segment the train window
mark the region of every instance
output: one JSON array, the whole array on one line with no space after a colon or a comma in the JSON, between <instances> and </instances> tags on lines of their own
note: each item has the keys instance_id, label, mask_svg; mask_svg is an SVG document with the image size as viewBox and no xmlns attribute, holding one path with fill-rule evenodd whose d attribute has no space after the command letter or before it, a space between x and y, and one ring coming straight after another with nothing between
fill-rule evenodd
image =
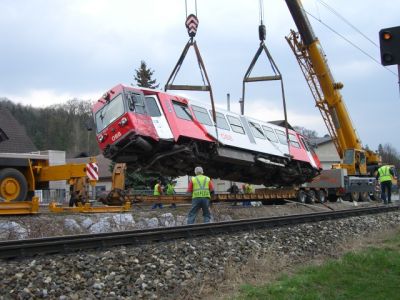
<instances>
[{"instance_id":1,"label":"train window","mask_svg":"<svg viewBox=\"0 0 400 300\"><path fill-rule=\"evenodd\" d=\"M286 135L284 131L280 130L278 130L276 129L275 131L278 137L280 143L286 145L288 144L287 141Z\"/></svg>"},{"instance_id":2,"label":"train window","mask_svg":"<svg viewBox=\"0 0 400 300\"><path fill-rule=\"evenodd\" d=\"M213 126L213 124L209 115L206 109L201 107L192 105L192 109L197 120L201 123L206 125Z\"/></svg>"},{"instance_id":3,"label":"train window","mask_svg":"<svg viewBox=\"0 0 400 300\"><path fill-rule=\"evenodd\" d=\"M127 95L128 99L129 107L130 110L140 114L146 114L146 112L144 102L144 96L140 94L128 93Z\"/></svg>"},{"instance_id":4,"label":"train window","mask_svg":"<svg viewBox=\"0 0 400 300\"><path fill-rule=\"evenodd\" d=\"M161 113L154 97L145 97L147 109L151 117L157 117L161 116Z\"/></svg>"},{"instance_id":5,"label":"train window","mask_svg":"<svg viewBox=\"0 0 400 300\"><path fill-rule=\"evenodd\" d=\"M273 141L271 142L277 143L278 141L278 140L272 128L268 127L263 125L262 127L264 131L264 133L268 140Z\"/></svg>"},{"instance_id":6,"label":"train window","mask_svg":"<svg viewBox=\"0 0 400 300\"><path fill-rule=\"evenodd\" d=\"M249 121L249 124L252 132L254 136L261 139L265 139L265 137L260 125L257 123L256 123Z\"/></svg>"},{"instance_id":7,"label":"train window","mask_svg":"<svg viewBox=\"0 0 400 300\"><path fill-rule=\"evenodd\" d=\"M179 102L173 101L172 102L176 114L179 118L190 121L194 120L189 109L187 105Z\"/></svg>"},{"instance_id":8,"label":"train window","mask_svg":"<svg viewBox=\"0 0 400 300\"><path fill-rule=\"evenodd\" d=\"M235 117L227 115L227 117L233 131L238 133L245 134L244 130L241 123L239 119Z\"/></svg>"},{"instance_id":9,"label":"train window","mask_svg":"<svg viewBox=\"0 0 400 300\"><path fill-rule=\"evenodd\" d=\"M309 152L310 152L310 148L306 140L302 137L300 137L302 143L305 149Z\"/></svg>"},{"instance_id":10,"label":"train window","mask_svg":"<svg viewBox=\"0 0 400 300\"><path fill-rule=\"evenodd\" d=\"M125 112L124 103L123 99L122 94L118 94L115 98L105 104L102 109L98 111L95 115L95 117L97 132L100 132L115 120L118 118Z\"/></svg>"},{"instance_id":11,"label":"train window","mask_svg":"<svg viewBox=\"0 0 400 300\"><path fill-rule=\"evenodd\" d=\"M290 133L289 134L289 138L291 145L297 148L301 148L299 143L295 135Z\"/></svg>"},{"instance_id":12,"label":"train window","mask_svg":"<svg viewBox=\"0 0 400 300\"><path fill-rule=\"evenodd\" d=\"M227 121L226 120L224 114L217 112L216 113L216 119L217 127L226 130L230 131L230 128ZM210 110L210 114L212 115L212 110Z\"/></svg>"}]
</instances>

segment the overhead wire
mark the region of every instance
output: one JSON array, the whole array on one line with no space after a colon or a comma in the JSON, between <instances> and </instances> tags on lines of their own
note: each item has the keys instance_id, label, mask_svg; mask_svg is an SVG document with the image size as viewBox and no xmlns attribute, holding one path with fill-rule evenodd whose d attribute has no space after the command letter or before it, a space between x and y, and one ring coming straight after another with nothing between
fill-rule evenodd
<instances>
[{"instance_id":1,"label":"overhead wire","mask_svg":"<svg viewBox=\"0 0 400 300\"><path fill-rule=\"evenodd\" d=\"M350 44L379 65L380 66L382 66L380 61L379 61L360 47L341 34L330 26L325 23L320 19L316 17L308 11L304 10L307 14L308 15L314 19L319 22L334 33ZM395 72L391 71L388 67L384 66L383 65L384 68L395 76L397 77L398 76Z\"/></svg>"},{"instance_id":2,"label":"overhead wire","mask_svg":"<svg viewBox=\"0 0 400 300\"><path fill-rule=\"evenodd\" d=\"M367 40L372 44L378 48L379 48L379 45L372 40L359 29L349 21L337 11L322 0L316 0L319 2L335 15L349 26L352 28Z\"/></svg>"}]
</instances>

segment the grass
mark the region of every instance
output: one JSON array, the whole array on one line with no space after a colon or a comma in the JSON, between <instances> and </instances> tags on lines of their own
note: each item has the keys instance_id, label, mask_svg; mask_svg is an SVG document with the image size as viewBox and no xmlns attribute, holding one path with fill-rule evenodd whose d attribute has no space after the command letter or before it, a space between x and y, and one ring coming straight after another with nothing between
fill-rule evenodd
<instances>
[{"instance_id":1,"label":"grass","mask_svg":"<svg viewBox=\"0 0 400 300\"><path fill-rule=\"evenodd\" d=\"M376 300L381 299L400 299L399 286L400 288L400 232L397 232L395 236L389 240L385 240L382 244L367 248L361 251L355 252L349 252L337 260L330 260L320 266L312 266L303 268L297 271L291 276L285 275L281 276L278 280L269 284L261 286L254 286L248 285L242 286L238 299L300 299L304 300L319 299L372 299Z\"/></svg>"}]
</instances>

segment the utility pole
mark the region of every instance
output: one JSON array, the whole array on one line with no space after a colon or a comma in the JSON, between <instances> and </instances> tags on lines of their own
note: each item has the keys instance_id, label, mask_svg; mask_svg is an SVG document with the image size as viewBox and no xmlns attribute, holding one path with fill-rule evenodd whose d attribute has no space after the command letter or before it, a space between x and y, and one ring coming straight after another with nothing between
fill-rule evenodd
<instances>
[{"instance_id":1,"label":"utility pole","mask_svg":"<svg viewBox=\"0 0 400 300\"><path fill-rule=\"evenodd\" d=\"M241 115L244 115L244 103L243 98L239 98L240 110Z\"/></svg>"}]
</instances>

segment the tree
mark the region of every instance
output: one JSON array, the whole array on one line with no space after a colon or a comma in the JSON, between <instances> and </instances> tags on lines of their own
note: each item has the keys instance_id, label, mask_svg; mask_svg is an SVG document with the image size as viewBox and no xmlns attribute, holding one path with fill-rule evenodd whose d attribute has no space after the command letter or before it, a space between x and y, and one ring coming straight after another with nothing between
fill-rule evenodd
<instances>
[{"instance_id":1,"label":"tree","mask_svg":"<svg viewBox=\"0 0 400 300\"><path fill-rule=\"evenodd\" d=\"M400 168L400 155L398 152L392 145L388 144L379 144L378 148L378 152L382 158L382 162L385 164L395 165L397 170L398 169Z\"/></svg>"},{"instance_id":2,"label":"tree","mask_svg":"<svg viewBox=\"0 0 400 300\"><path fill-rule=\"evenodd\" d=\"M316 131L308 129L304 127L298 126L294 126L295 131L299 132L301 134L309 139L314 139L319 137L318 133Z\"/></svg>"},{"instance_id":3,"label":"tree","mask_svg":"<svg viewBox=\"0 0 400 300\"><path fill-rule=\"evenodd\" d=\"M139 68L135 70L136 74L134 78L138 86L147 88L156 89L159 87L159 84L156 84L156 79L152 79L153 73L154 75L154 71L149 68L148 69L145 61L141 61L140 66Z\"/></svg>"},{"instance_id":4,"label":"tree","mask_svg":"<svg viewBox=\"0 0 400 300\"><path fill-rule=\"evenodd\" d=\"M14 103L7 99L0 99L0 106L6 107L11 113L26 130L32 141L39 150L61 150L66 151L68 157L74 157L79 153L85 152L89 155L95 155L99 152L96 139L96 135L94 131L88 131L88 121L93 122L91 109L92 103L88 100L73 99L63 104L57 104L42 108L38 108Z\"/></svg>"}]
</instances>

